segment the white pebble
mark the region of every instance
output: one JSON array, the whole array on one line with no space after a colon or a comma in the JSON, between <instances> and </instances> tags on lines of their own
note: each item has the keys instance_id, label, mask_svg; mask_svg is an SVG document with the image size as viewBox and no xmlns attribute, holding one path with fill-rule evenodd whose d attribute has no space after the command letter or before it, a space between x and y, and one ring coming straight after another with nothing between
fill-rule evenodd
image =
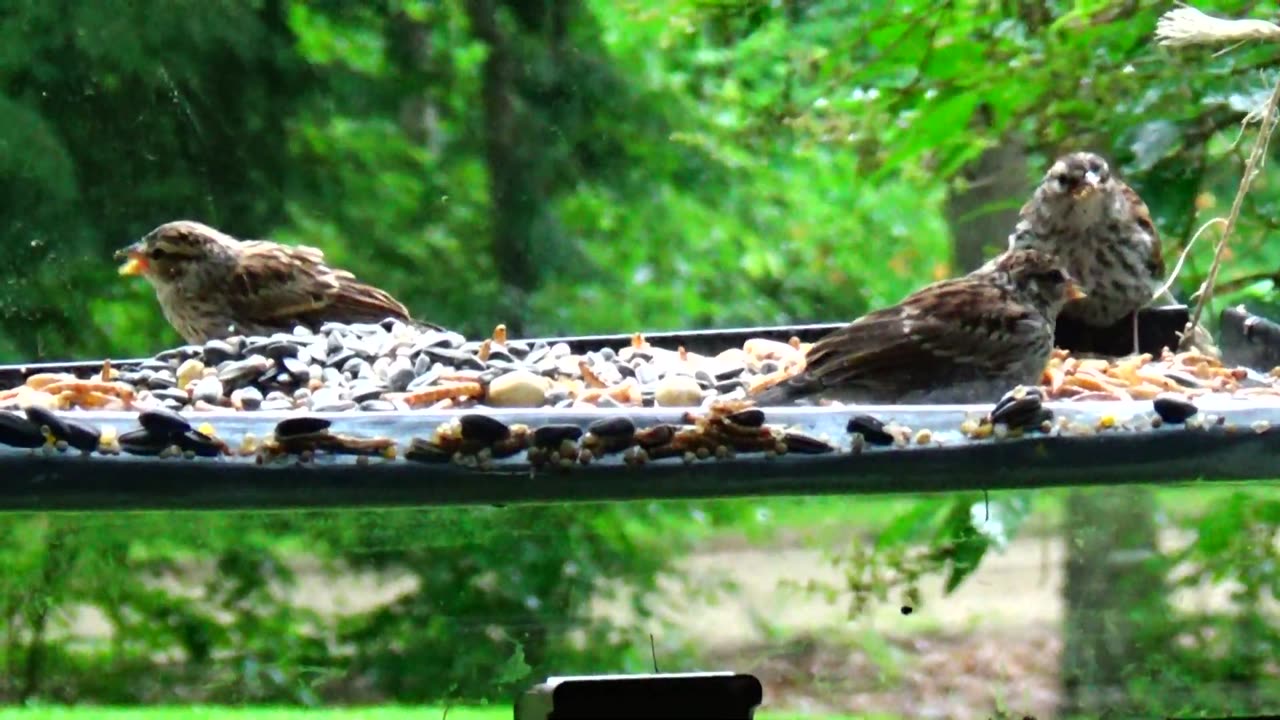
<instances>
[{"instance_id":1,"label":"white pebble","mask_svg":"<svg viewBox=\"0 0 1280 720\"><path fill-rule=\"evenodd\" d=\"M551 383L549 379L525 370L517 370L497 377L489 385L486 404L496 407L541 407L546 401L546 397L551 388Z\"/></svg>"},{"instance_id":2,"label":"white pebble","mask_svg":"<svg viewBox=\"0 0 1280 720\"><path fill-rule=\"evenodd\" d=\"M655 391L655 403L662 407L696 407L700 404L702 397L702 390L696 380L686 375L670 375L659 382Z\"/></svg>"}]
</instances>

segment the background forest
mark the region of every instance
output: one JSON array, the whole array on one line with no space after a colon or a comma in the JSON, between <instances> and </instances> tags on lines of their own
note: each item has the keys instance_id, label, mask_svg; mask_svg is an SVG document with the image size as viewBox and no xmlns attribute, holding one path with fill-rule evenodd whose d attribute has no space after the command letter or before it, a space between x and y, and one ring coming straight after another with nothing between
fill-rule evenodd
<instances>
[{"instance_id":1,"label":"background forest","mask_svg":"<svg viewBox=\"0 0 1280 720\"><path fill-rule=\"evenodd\" d=\"M1101 151L1150 204L1170 265L1201 223L1227 210L1248 148L1239 125L1276 82L1275 48L1249 45L1222 54L1156 49L1151 32L1166 3L1095 1L888 3L827 0L236 0L10 1L0 12L0 350L3 361L142 356L178 344L145 283L118 279L110 253L168 219L195 218L235 235L309 244L400 298L417 315L475 336L501 322L522 336L848 320L928 282L968 270L1004 244L1017 209L1056 153L1085 148ZM863 499L811 499L375 512L1 516L0 531L0 697L16 703L508 703L516 690L548 674L650 670L650 632L663 670L732 668L761 675L771 707L800 715L877 712L886 717L1211 715L1280 709L1276 490L1259 486ZM1276 163L1256 181L1229 253L1219 301L1279 316ZM1205 276L1212 251L1203 241L1193 249L1174 290L1185 300ZM1225 16L1275 17L1276 2L1213 2L1200 8Z\"/></svg>"}]
</instances>

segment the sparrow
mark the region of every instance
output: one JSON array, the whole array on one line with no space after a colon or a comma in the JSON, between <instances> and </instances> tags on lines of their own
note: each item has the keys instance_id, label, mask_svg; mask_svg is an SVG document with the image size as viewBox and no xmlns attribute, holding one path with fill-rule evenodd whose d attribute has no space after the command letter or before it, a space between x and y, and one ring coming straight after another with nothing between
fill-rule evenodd
<instances>
[{"instance_id":1,"label":"sparrow","mask_svg":"<svg viewBox=\"0 0 1280 720\"><path fill-rule=\"evenodd\" d=\"M1056 317L1066 303L1085 297L1058 259L1040 251L1020 249L1003 253L967 275L927 285L892 307L876 310L823 337L807 350L804 371L756 394L757 405L774 405L805 397L856 403L976 403L996 400L1013 386L1038 384L1052 352Z\"/></svg>"},{"instance_id":2,"label":"sparrow","mask_svg":"<svg viewBox=\"0 0 1280 720\"><path fill-rule=\"evenodd\" d=\"M1146 204L1133 189L1114 175L1105 159L1092 152L1074 152L1057 158L1020 212L1020 218L1009 238L1009 248L1031 248L1057 255L1088 297L1065 307L1061 315L1092 327L1109 327L1133 314L1134 349L1137 353L1137 311L1151 303L1155 289L1164 281L1165 270L1160 239ZM1166 290L1162 298L1176 303Z\"/></svg>"},{"instance_id":3,"label":"sparrow","mask_svg":"<svg viewBox=\"0 0 1280 720\"><path fill-rule=\"evenodd\" d=\"M441 329L437 326L413 320L405 307L385 291L358 281L352 273L326 265L322 250L305 246L290 246L262 240L242 241L199 222L183 220L162 224L135 243L115 253L121 276L142 276L152 284L164 316L186 342L196 344L233 335L267 335L277 332L289 332L299 324L314 330L325 322L374 323L393 318L420 328Z\"/></svg>"}]
</instances>

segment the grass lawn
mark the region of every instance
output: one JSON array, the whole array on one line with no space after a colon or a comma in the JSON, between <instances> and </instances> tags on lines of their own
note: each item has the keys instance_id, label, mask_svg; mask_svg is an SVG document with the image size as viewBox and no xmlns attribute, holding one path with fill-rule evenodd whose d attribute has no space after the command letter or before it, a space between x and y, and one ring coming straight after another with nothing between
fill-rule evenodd
<instances>
[{"instance_id":1,"label":"grass lawn","mask_svg":"<svg viewBox=\"0 0 1280 720\"><path fill-rule=\"evenodd\" d=\"M50 706L33 708L0 710L0 720L281 720L438 720L444 716L444 708L439 706L375 706L371 707L317 710L266 707L168 706L137 708L82 706ZM448 708L447 720L510 720L513 716L511 706L494 705L490 706L458 706ZM760 711L755 716L764 720L855 720L853 715L810 714ZM857 720L898 720L897 716L883 715L859 715Z\"/></svg>"}]
</instances>

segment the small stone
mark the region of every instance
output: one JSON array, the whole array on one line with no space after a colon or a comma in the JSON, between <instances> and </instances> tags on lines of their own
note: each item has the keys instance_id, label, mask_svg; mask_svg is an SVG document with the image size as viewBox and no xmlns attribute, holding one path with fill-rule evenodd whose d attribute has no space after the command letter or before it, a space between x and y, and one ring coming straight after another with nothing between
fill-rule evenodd
<instances>
[{"instance_id":1,"label":"small stone","mask_svg":"<svg viewBox=\"0 0 1280 720\"><path fill-rule=\"evenodd\" d=\"M235 349L228 342L218 339L207 341L203 347L203 355L204 361L207 365L216 366L228 360L234 359L237 354Z\"/></svg>"},{"instance_id":2,"label":"small stone","mask_svg":"<svg viewBox=\"0 0 1280 720\"><path fill-rule=\"evenodd\" d=\"M384 389L378 384L371 382L359 382L352 385L350 389L351 400L358 404L366 401L381 398Z\"/></svg>"},{"instance_id":3,"label":"small stone","mask_svg":"<svg viewBox=\"0 0 1280 720\"><path fill-rule=\"evenodd\" d=\"M571 349L567 343L559 342L550 347L549 356L557 359L567 357L572 354Z\"/></svg>"},{"instance_id":4,"label":"small stone","mask_svg":"<svg viewBox=\"0 0 1280 720\"><path fill-rule=\"evenodd\" d=\"M191 392L192 399L195 401L203 401L212 404L218 404L222 399L224 391L223 384L216 375L211 375L201 379L196 383Z\"/></svg>"},{"instance_id":5,"label":"small stone","mask_svg":"<svg viewBox=\"0 0 1280 720\"><path fill-rule=\"evenodd\" d=\"M662 374L659 368L653 364L643 363L634 368L636 380L643 385L649 385L658 382L661 378Z\"/></svg>"},{"instance_id":6,"label":"small stone","mask_svg":"<svg viewBox=\"0 0 1280 720\"><path fill-rule=\"evenodd\" d=\"M260 405L260 410L270 412L292 410L295 406L293 401L285 396L280 398L266 400Z\"/></svg>"},{"instance_id":7,"label":"small stone","mask_svg":"<svg viewBox=\"0 0 1280 720\"><path fill-rule=\"evenodd\" d=\"M320 412L336 412L349 410L358 406L355 401L343 398L339 390L331 387L322 387L313 394L310 401L310 405L313 410Z\"/></svg>"},{"instance_id":8,"label":"small stone","mask_svg":"<svg viewBox=\"0 0 1280 720\"><path fill-rule=\"evenodd\" d=\"M327 340L323 340L308 345L306 349L308 354L313 362L324 363L329 356L330 352L328 347Z\"/></svg>"},{"instance_id":9,"label":"small stone","mask_svg":"<svg viewBox=\"0 0 1280 720\"><path fill-rule=\"evenodd\" d=\"M172 371L168 369L155 371L147 383L150 388L155 389L170 389L176 387L176 378Z\"/></svg>"},{"instance_id":10,"label":"small stone","mask_svg":"<svg viewBox=\"0 0 1280 720\"><path fill-rule=\"evenodd\" d=\"M383 412L394 411L398 409L395 403L382 399L374 399L359 403L359 410L371 412Z\"/></svg>"},{"instance_id":11,"label":"small stone","mask_svg":"<svg viewBox=\"0 0 1280 720\"><path fill-rule=\"evenodd\" d=\"M488 386L487 404L496 407L539 407L546 403L548 393L551 389L551 382L546 378L525 370L518 370L504 374L496 379Z\"/></svg>"},{"instance_id":12,"label":"small stone","mask_svg":"<svg viewBox=\"0 0 1280 720\"><path fill-rule=\"evenodd\" d=\"M192 358L184 361L179 365L176 375L177 383L178 387L185 389L203 377L205 366L200 360Z\"/></svg>"},{"instance_id":13,"label":"small stone","mask_svg":"<svg viewBox=\"0 0 1280 720\"><path fill-rule=\"evenodd\" d=\"M216 377L225 385L235 387L247 384L272 368L272 361L261 355L254 355L242 360L228 362L220 367Z\"/></svg>"},{"instance_id":14,"label":"small stone","mask_svg":"<svg viewBox=\"0 0 1280 720\"><path fill-rule=\"evenodd\" d=\"M387 385L392 391L399 392L405 391L416 376L413 365L407 359L402 357L393 362L387 371L386 375Z\"/></svg>"},{"instance_id":15,"label":"small stone","mask_svg":"<svg viewBox=\"0 0 1280 720\"><path fill-rule=\"evenodd\" d=\"M249 387L241 388L232 392L231 397L232 404L249 411L256 410L262 405L264 399L260 390L250 385Z\"/></svg>"},{"instance_id":16,"label":"small stone","mask_svg":"<svg viewBox=\"0 0 1280 720\"><path fill-rule=\"evenodd\" d=\"M184 391L171 387L169 388L156 389L151 392L152 396L162 401L171 402L177 402L184 405L190 401L189 395Z\"/></svg>"},{"instance_id":17,"label":"small stone","mask_svg":"<svg viewBox=\"0 0 1280 720\"><path fill-rule=\"evenodd\" d=\"M289 373L298 384L305 384L309 382L311 375L311 370L309 365L302 360L296 357L284 357L280 362L287 373Z\"/></svg>"},{"instance_id":18,"label":"small stone","mask_svg":"<svg viewBox=\"0 0 1280 720\"><path fill-rule=\"evenodd\" d=\"M702 397L702 389L698 382L692 378L684 375L672 375L661 380L655 389L655 401L657 405L664 407L695 407L700 404Z\"/></svg>"},{"instance_id":19,"label":"small stone","mask_svg":"<svg viewBox=\"0 0 1280 720\"><path fill-rule=\"evenodd\" d=\"M345 379L340 371L332 367L325 367L322 372L322 378L324 385L332 387L339 387L345 384Z\"/></svg>"},{"instance_id":20,"label":"small stone","mask_svg":"<svg viewBox=\"0 0 1280 720\"><path fill-rule=\"evenodd\" d=\"M421 376L427 373L432 366L432 362L430 358L424 354L419 354L413 364L413 368L415 376Z\"/></svg>"},{"instance_id":21,"label":"small stone","mask_svg":"<svg viewBox=\"0 0 1280 720\"><path fill-rule=\"evenodd\" d=\"M309 388L303 387L304 388L299 388L293 392L292 397L295 402L300 403L304 403L311 398L312 392Z\"/></svg>"}]
</instances>

